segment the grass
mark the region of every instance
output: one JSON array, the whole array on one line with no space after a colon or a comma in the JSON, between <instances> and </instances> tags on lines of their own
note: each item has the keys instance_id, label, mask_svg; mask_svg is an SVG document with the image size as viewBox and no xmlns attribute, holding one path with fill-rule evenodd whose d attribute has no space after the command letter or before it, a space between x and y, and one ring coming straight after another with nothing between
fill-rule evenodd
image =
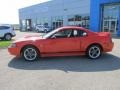
<instances>
[{"instance_id":1,"label":"grass","mask_svg":"<svg viewBox=\"0 0 120 90\"><path fill-rule=\"evenodd\" d=\"M4 48L9 46L10 45L12 41L0 41L0 48Z\"/></svg>"}]
</instances>

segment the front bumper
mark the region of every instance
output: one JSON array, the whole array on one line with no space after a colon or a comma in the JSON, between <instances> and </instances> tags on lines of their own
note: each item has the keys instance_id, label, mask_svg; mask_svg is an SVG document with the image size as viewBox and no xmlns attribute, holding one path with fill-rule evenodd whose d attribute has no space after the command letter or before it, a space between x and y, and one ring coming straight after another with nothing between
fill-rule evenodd
<instances>
[{"instance_id":1,"label":"front bumper","mask_svg":"<svg viewBox=\"0 0 120 90\"><path fill-rule=\"evenodd\" d=\"M14 37L17 35L15 34L13 35L11 36Z\"/></svg>"},{"instance_id":2,"label":"front bumper","mask_svg":"<svg viewBox=\"0 0 120 90\"><path fill-rule=\"evenodd\" d=\"M20 49L17 47L10 47L12 46L8 47L8 52L12 55L19 57L20 55Z\"/></svg>"}]
</instances>

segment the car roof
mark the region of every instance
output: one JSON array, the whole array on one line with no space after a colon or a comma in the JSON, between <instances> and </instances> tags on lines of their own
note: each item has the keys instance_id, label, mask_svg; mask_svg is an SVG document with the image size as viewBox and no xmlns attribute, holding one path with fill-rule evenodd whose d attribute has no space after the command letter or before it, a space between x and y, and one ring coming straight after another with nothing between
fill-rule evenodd
<instances>
[{"instance_id":1,"label":"car roof","mask_svg":"<svg viewBox=\"0 0 120 90\"><path fill-rule=\"evenodd\" d=\"M0 24L0 26L12 27L10 26L12 25L4 24Z\"/></svg>"},{"instance_id":2,"label":"car roof","mask_svg":"<svg viewBox=\"0 0 120 90\"><path fill-rule=\"evenodd\" d=\"M70 28L79 29L83 29L81 30L85 29L83 30L89 30L82 27L74 26L65 26L63 27L59 28L62 29L66 29Z\"/></svg>"},{"instance_id":3,"label":"car roof","mask_svg":"<svg viewBox=\"0 0 120 90\"><path fill-rule=\"evenodd\" d=\"M83 30L90 33L94 33L94 34L96 33L92 31L83 27L75 26L64 26L58 29L78 29Z\"/></svg>"},{"instance_id":4,"label":"car roof","mask_svg":"<svg viewBox=\"0 0 120 90\"><path fill-rule=\"evenodd\" d=\"M45 25L38 24L35 26L43 26Z\"/></svg>"}]
</instances>

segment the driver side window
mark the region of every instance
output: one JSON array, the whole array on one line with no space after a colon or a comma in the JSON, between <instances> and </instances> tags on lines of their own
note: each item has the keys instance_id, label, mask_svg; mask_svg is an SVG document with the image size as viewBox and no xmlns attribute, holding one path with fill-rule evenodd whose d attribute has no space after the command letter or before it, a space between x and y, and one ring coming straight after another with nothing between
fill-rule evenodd
<instances>
[{"instance_id":1,"label":"driver side window","mask_svg":"<svg viewBox=\"0 0 120 90\"><path fill-rule=\"evenodd\" d=\"M55 38L67 38L71 36L73 31L69 29L67 30L62 30L56 33L51 37Z\"/></svg>"}]
</instances>

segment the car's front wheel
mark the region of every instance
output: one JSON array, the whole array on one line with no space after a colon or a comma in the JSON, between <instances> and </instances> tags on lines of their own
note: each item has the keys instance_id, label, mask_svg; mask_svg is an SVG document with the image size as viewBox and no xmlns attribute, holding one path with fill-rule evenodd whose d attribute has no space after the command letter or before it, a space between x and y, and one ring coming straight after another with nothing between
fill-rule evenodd
<instances>
[{"instance_id":1,"label":"car's front wheel","mask_svg":"<svg viewBox=\"0 0 120 90\"><path fill-rule=\"evenodd\" d=\"M25 60L29 61L33 61L37 60L39 53L38 55L38 50L35 48L31 46L28 46L24 48L22 52L22 56Z\"/></svg>"},{"instance_id":2,"label":"car's front wheel","mask_svg":"<svg viewBox=\"0 0 120 90\"><path fill-rule=\"evenodd\" d=\"M102 53L101 47L98 45L94 45L90 46L87 50L86 55L91 59L96 59L100 57Z\"/></svg>"}]
</instances>

